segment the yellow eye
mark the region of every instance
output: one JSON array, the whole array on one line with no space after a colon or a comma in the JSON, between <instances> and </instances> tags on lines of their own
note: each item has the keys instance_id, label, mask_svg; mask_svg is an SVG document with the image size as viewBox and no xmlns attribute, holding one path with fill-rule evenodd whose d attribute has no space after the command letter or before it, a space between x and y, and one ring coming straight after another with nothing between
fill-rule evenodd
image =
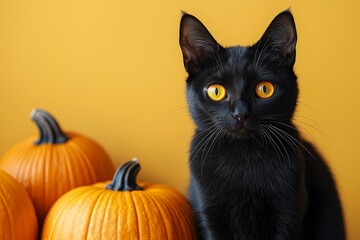
<instances>
[{"instance_id":1,"label":"yellow eye","mask_svg":"<svg viewBox=\"0 0 360 240\"><path fill-rule=\"evenodd\" d=\"M219 101L224 99L226 96L226 91L224 87L218 84L214 84L210 86L209 86L207 90L207 93L210 98L215 101Z\"/></svg>"},{"instance_id":2,"label":"yellow eye","mask_svg":"<svg viewBox=\"0 0 360 240\"><path fill-rule=\"evenodd\" d=\"M265 81L264 82L260 82L256 87L255 91L258 97L264 99L269 98L273 95L275 88L274 90L274 85L272 83Z\"/></svg>"}]
</instances>

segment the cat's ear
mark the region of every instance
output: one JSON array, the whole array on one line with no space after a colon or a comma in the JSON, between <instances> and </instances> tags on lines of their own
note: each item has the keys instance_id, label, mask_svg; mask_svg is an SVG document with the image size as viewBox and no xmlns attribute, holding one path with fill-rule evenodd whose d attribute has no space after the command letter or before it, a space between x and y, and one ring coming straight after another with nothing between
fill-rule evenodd
<instances>
[{"instance_id":1,"label":"cat's ear","mask_svg":"<svg viewBox=\"0 0 360 240\"><path fill-rule=\"evenodd\" d=\"M274 50L279 51L283 57L290 61L291 64L294 64L295 60L295 54L296 50L295 50L297 39L297 35L295 23L292 13L288 10L286 10L277 15L270 24L261 38L257 44L260 44L259 49L262 49L270 51Z\"/></svg>"},{"instance_id":2,"label":"cat's ear","mask_svg":"<svg viewBox=\"0 0 360 240\"><path fill-rule=\"evenodd\" d=\"M180 27L180 46L182 51L184 64L185 68L189 73L193 73L199 71L203 63L210 59L214 58L218 52L221 47L202 23L195 17L190 14L184 13L181 20Z\"/></svg>"}]
</instances>

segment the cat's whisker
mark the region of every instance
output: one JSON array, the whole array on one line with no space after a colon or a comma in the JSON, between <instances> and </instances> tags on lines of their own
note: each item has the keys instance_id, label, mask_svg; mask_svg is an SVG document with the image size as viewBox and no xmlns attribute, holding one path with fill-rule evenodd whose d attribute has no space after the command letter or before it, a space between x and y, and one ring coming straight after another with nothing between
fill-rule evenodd
<instances>
[{"instance_id":1,"label":"cat's whisker","mask_svg":"<svg viewBox=\"0 0 360 240\"><path fill-rule=\"evenodd\" d=\"M285 131L277 127L272 125L272 127L276 128L277 129L283 133L285 135L291 138L292 139L298 144L309 154L314 158L316 159L316 158L302 143L291 135Z\"/></svg>"},{"instance_id":2,"label":"cat's whisker","mask_svg":"<svg viewBox=\"0 0 360 240\"><path fill-rule=\"evenodd\" d=\"M175 143L177 147L178 145L183 146L186 140L186 146L188 143L188 139L192 137L194 134L193 129L185 129L179 133L175 136L174 143Z\"/></svg>"},{"instance_id":3,"label":"cat's whisker","mask_svg":"<svg viewBox=\"0 0 360 240\"><path fill-rule=\"evenodd\" d=\"M286 135L281 133L281 131L274 126L271 127L274 127L274 130L278 132L279 136L281 136L284 140L284 141L288 143L288 144L297 156L299 158L297 158L299 163L302 168L304 167L303 165L301 152L299 147L297 143L295 143L293 139ZM269 125L271 126L271 124Z\"/></svg>"},{"instance_id":4,"label":"cat's whisker","mask_svg":"<svg viewBox=\"0 0 360 240\"><path fill-rule=\"evenodd\" d=\"M269 141L273 147L275 151L277 156L278 156L279 159L280 157L279 152L281 155L281 152L280 148L279 148L274 140L268 131L272 131L271 130L267 128L263 128L264 133L267 137ZM265 127L267 126L263 125L261 125Z\"/></svg>"},{"instance_id":5,"label":"cat's whisker","mask_svg":"<svg viewBox=\"0 0 360 240\"><path fill-rule=\"evenodd\" d=\"M181 140L182 139L186 137L190 137L194 136L194 131L191 127L191 129L186 128L188 129L183 130L183 132L177 135L177 137L175 139L175 144L179 144ZM210 128L214 125L212 121L211 120L206 118L207 119L203 119L203 126L206 127L210 127ZM199 134L200 137L204 132L206 133L206 131L202 131Z\"/></svg>"},{"instance_id":6,"label":"cat's whisker","mask_svg":"<svg viewBox=\"0 0 360 240\"><path fill-rule=\"evenodd\" d=\"M291 148L297 156L298 161L301 167L303 168L302 156L301 152L297 144L288 136L281 133L278 129L274 128L272 129L279 134L279 135ZM270 124L269 123L269 127L275 127ZM289 163L290 165L290 162Z\"/></svg>"},{"instance_id":7,"label":"cat's whisker","mask_svg":"<svg viewBox=\"0 0 360 240\"><path fill-rule=\"evenodd\" d=\"M270 121L273 123L274 123L285 126L291 129L293 129L297 131L298 129L295 127L289 124L284 122L276 121L276 119ZM297 126L303 129L306 133L307 134L311 137L314 138L314 136L305 128L301 126Z\"/></svg>"},{"instance_id":8,"label":"cat's whisker","mask_svg":"<svg viewBox=\"0 0 360 240\"><path fill-rule=\"evenodd\" d=\"M281 122L278 116L276 119L275 117L271 117L267 116L262 118L264 120L270 120L271 123L274 123L285 126L291 129L293 129L297 131L297 128L286 121L287 122ZM309 136L314 139L314 137L310 132L309 130L304 127L299 125L295 125L298 127L304 130L308 136L309 134Z\"/></svg>"},{"instance_id":9,"label":"cat's whisker","mask_svg":"<svg viewBox=\"0 0 360 240\"><path fill-rule=\"evenodd\" d=\"M202 176L204 161L204 152L207 148L208 144L212 139L212 138L216 133L218 129L218 126L214 126L216 127L211 131L202 139L202 143L201 146L194 157L202 150L201 165L201 178L202 180Z\"/></svg>"},{"instance_id":10,"label":"cat's whisker","mask_svg":"<svg viewBox=\"0 0 360 240\"><path fill-rule=\"evenodd\" d=\"M268 127L269 133L270 133L275 137L278 143L280 143L281 146L287 156L287 158L290 162L290 157L285 147L282 142L272 128L271 129L269 125L264 125L267 129ZM274 139L275 144L277 147L281 155L282 159L286 160L285 159L285 157L283 153L278 145Z\"/></svg>"},{"instance_id":11,"label":"cat's whisker","mask_svg":"<svg viewBox=\"0 0 360 240\"><path fill-rule=\"evenodd\" d=\"M281 133L277 131L279 135L291 148L296 155L297 155L298 159L302 158L301 157L301 153L300 150L295 142L290 138L289 138Z\"/></svg>"},{"instance_id":12,"label":"cat's whisker","mask_svg":"<svg viewBox=\"0 0 360 240\"><path fill-rule=\"evenodd\" d=\"M316 125L321 129L321 125L316 121L308 117L296 114L295 115L293 119L300 118L307 120L315 124Z\"/></svg>"},{"instance_id":13,"label":"cat's whisker","mask_svg":"<svg viewBox=\"0 0 360 240\"><path fill-rule=\"evenodd\" d=\"M152 126L156 126L160 122L165 119L174 114L182 110L186 111L186 113L188 113L188 109L186 105L181 107L180 107L164 114L164 115L158 117L153 124L150 125Z\"/></svg>"},{"instance_id":14,"label":"cat's whisker","mask_svg":"<svg viewBox=\"0 0 360 240\"><path fill-rule=\"evenodd\" d=\"M262 142L265 142L266 146L266 149L268 149L268 140L265 135L264 131L260 126L259 131L260 135L262 139Z\"/></svg>"},{"instance_id":15,"label":"cat's whisker","mask_svg":"<svg viewBox=\"0 0 360 240\"><path fill-rule=\"evenodd\" d=\"M201 157L203 161L204 159L204 152L207 148L208 145L213 138L214 135L218 133L217 132L219 128L220 127L216 126L215 127L212 131L211 133L207 138L203 145L204 146L204 150L202 151L202 155Z\"/></svg>"},{"instance_id":16,"label":"cat's whisker","mask_svg":"<svg viewBox=\"0 0 360 240\"><path fill-rule=\"evenodd\" d=\"M309 105L302 102L298 100L297 99L297 103L301 104L306 107L307 107L312 110L318 113L323 114L322 112L310 106Z\"/></svg>"},{"instance_id":17,"label":"cat's whisker","mask_svg":"<svg viewBox=\"0 0 360 240\"><path fill-rule=\"evenodd\" d=\"M206 159L207 156L209 152L212 148L212 147L220 133L221 133L221 129L222 128L218 127L214 130L214 134L212 135L210 136L210 140L213 136L214 135L215 135L215 137L214 137L212 142L208 148L207 145L204 147L208 149L205 155L204 156L204 151L202 156L204 160L205 159ZM215 134L216 132L216 135Z\"/></svg>"},{"instance_id":18,"label":"cat's whisker","mask_svg":"<svg viewBox=\"0 0 360 240\"><path fill-rule=\"evenodd\" d=\"M283 122L274 121L275 123L288 127L297 131L297 128L288 124L282 123ZM314 136L309 132L311 131L308 131L305 127L297 125L297 127L298 127L304 130L306 134L307 134L312 138L314 139Z\"/></svg>"},{"instance_id":19,"label":"cat's whisker","mask_svg":"<svg viewBox=\"0 0 360 240\"><path fill-rule=\"evenodd\" d=\"M323 130L319 129L316 127L308 123L294 119L292 120L296 122L296 123L305 125L313 129L318 131L320 133L329 138L333 140L335 140L334 138L324 132Z\"/></svg>"},{"instance_id":20,"label":"cat's whisker","mask_svg":"<svg viewBox=\"0 0 360 240\"><path fill-rule=\"evenodd\" d=\"M296 114L293 119L295 122L303 124L310 127L315 130L316 130L325 136L333 140L335 139L331 136L325 133L323 129L321 127L319 123L312 119L307 117L298 115ZM298 101L296 102L299 103L307 107L312 110L321 114L323 114L323 113L316 109L302 102ZM301 121L300 121L295 118L302 118L308 120L317 125L317 127L316 127L311 124Z\"/></svg>"},{"instance_id":21,"label":"cat's whisker","mask_svg":"<svg viewBox=\"0 0 360 240\"><path fill-rule=\"evenodd\" d=\"M267 150L267 146L266 148L263 144L260 144L262 143L260 142L264 143L264 139L261 131L259 131L260 136L261 140L261 142L258 140L257 136L253 134L250 135L254 138L254 139L260 146L266 150Z\"/></svg>"},{"instance_id":22,"label":"cat's whisker","mask_svg":"<svg viewBox=\"0 0 360 240\"><path fill-rule=\"evenodd\" d=\"M215 132L217 131L218 132L213 139L212 142L208 148L207 145L204 147L208 149L205 155L205 157L204 155L202 159L201 172L201 178L202 180L203 173L203 169L205 162L206 159L209 153L212 149L222 131L221 127L217 128ZM214 134L210 136L210 140L211 139ZM203 152L204 154L204 151Z\"/></svg>"},{"instance_id":23,"label":"cat's whisker","mask_svg":"<svg viewBox=\"0 0 360 240\"><path fill-rule=\"evenodd\" d=\"M200 139L196 146L190 151L190 161L191 161L196 158L197 155L200 151L204 145L208 138L213 132L216 128L216 126L214 126L207 131L200 132L200 133L195 135L195 138L200 138Z\"/></svg>"},{"instance_id":24,"label":"cat's whisker","mask_svg":"<svg viewBox=\"0 0 360 240\"><path fill-rule=\"evenodd\" d=\"M178 108L173 110L174 111L169 112L162 117L166 117L177 112L182 111L180 110L184 110L188 111L188 107L189 106L186 105L182 106Z\"/></svg>"},{"instance_id":25,"label":"cat's whisker","mask_svg":"<svg viewBox=\"0 0 360 240\"><path fill-rule=\"evenodd\" d=\"M198 148L203 144L203 141L205 141L207 135L210 135L210 133L206 131L204 131L199 133L194 136L196 140L197 139L200 139L197 144L192 150L191 148L190 155L193 158L195 158L198 152ZM195 156L192 156L193 155Z\"/></svg>"},{"instance_id":26,"label":"cat's whisker","mask_svg":"<svg viewBox=\"0 0 360 240\"><path fill-rule=\"evenodd\" d=\"M292 139L285 135L277 128L271 124L268 124L268 126L274 130L286 143L290 146L300 159L301 153L300 155L300 151L297 145Z\"/></svg>"}]
</instances>

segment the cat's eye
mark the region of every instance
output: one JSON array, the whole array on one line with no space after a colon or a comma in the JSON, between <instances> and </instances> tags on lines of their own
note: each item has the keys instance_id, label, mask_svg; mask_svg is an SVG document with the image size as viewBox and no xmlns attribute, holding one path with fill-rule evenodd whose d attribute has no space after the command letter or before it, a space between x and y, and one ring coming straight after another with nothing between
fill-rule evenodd
<instances>
[{"instance_id":1,"label":"cat's eye","mask_svg":"<svg viewBox=\"0 0 360 240\"><path fill-rule=\"evenodd\" d=\"M207 89L207 93L210 99L214 100L215 101L219 101L223 100L226 96L226 90L222 85L218 84L212 84L214 85L210 85Z\"/></svg>"},{"instance_id":2,"label":"cat's eye","mask_svg":"<svg viewBox=\"0 0 360 240\"><path fill-rule=\"evenodd\" d=\"M255 91L258 97L263 99L270 98L274 93L274 85L272 83L265 81L263 82L261 82L256 86Z\"/></svg>"}]
</instances>

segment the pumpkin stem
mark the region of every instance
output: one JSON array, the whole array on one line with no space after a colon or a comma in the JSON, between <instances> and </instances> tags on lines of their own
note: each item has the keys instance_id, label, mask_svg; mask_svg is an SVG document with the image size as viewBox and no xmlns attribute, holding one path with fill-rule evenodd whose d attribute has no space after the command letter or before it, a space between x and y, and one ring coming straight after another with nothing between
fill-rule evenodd
<instances>
[{"instance_id":1,"label":"pumpkin stem","mask_svg":"<svg viewBox=\"0 0 360 240\"><path fill-rule=\"evenodd\" d=\"M134 159L125 163L119 168L118 169L114 175L112 183L108 184L106 187L107 189L115 191L126 191L139 190L143 190L143 188L137 185L136 180L137 175L140 170L141 167L137 159L134 158Z\"/></svg>"},{"instance_id":2,"label":"pumpkin stem","mask_svg":"<svg viewBox=\"0 0 360 240\"><path fill-rule=\"evenodd\" d=\"M59 125L53 116L52 116L47 112L41 109L33 109L31 113L31 118L36 124L39 130L40 134L40 138L36 141L35 142L36 145L47 144L47 143L54 144L65 143L69 138L61 129Z\"/></svg>"}]
</instances>

